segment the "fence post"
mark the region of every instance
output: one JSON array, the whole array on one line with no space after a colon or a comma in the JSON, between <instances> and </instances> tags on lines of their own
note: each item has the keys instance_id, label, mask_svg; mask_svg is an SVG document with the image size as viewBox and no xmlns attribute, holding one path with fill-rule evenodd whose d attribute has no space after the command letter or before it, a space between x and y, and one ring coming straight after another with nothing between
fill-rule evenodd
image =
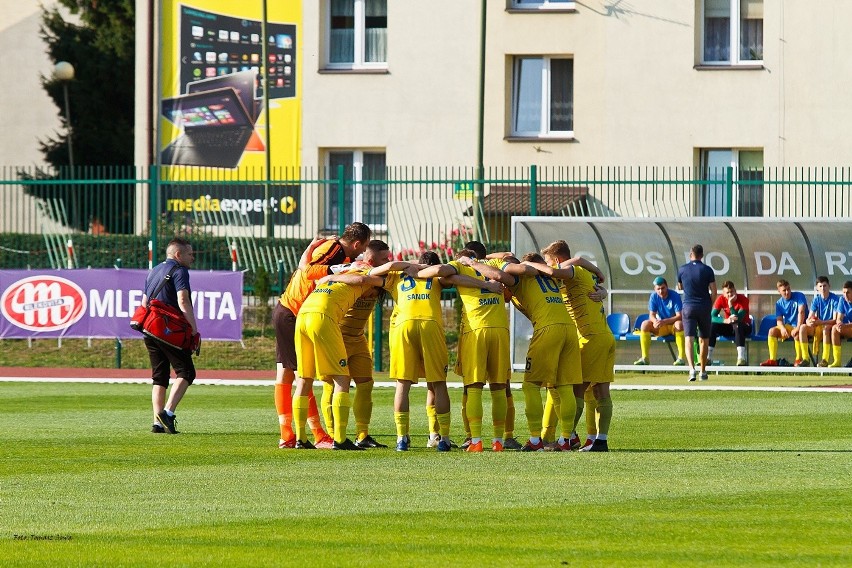
<instances>
[{"instance_id":1,"label":"fence post","mask_svg":"<svg viewBox=\"0 0 852 568\"><path fill-rule=\"evenodd\" d=\"M122 343L120 338L115 338L115 368L120 370L122 363Z\"/></svg>"},{"instance_id":2,"label":"fence post","mask_svg":"<svg viewBox=\"0 0 852 568\"><path fill-rule=\"evenodd\" d=\"M342 235L346 227L345 214L345 172L343 164L339 164L337 169L338 189L337 187L338 207L338 235Z\"/></svg>"},{"instance_id":3,"label":"fence post","mask_svg":"<svg viewBox=\"0 0 852 568\"><path fill-rule=\"evenodd\" d=\"M156 165L151 165L149 169L149 199L150 233L149 268L153 266L154 262L154 253L157 249L158 244L157 240L158 228L158 193L159 189L158 170Z\"/></svg>"},{"instance_id":4,"label":"fence post","mask_svg":"<svg viewBox=\"0 0 852 568\"><path fill-rule=\"evenodd\" d=\"M237 246L235 241L231 241L231 251L232 271L235 272L237 271L238 260L237 253Z\"/></svg>"},{"instance_id":5,"label":"fence post","mask_svg":"<svg viewBox=\"0 0 852 568\"><path fill-rule=\"evenodd\" d=\"M537 216L537 165L531 165L530 170L530 216Z\"/></svg>"},{"instance_id":6,"label":"fence post","mask_svg":"<svg viewBox=\"0 0 852 568\"><path fill-rule=\"evenodd\" d=\"M732 166L728 166L726 169L726 216L731 217L733 214L733 200L734 170Z\"/></svg>"}]
</instances>

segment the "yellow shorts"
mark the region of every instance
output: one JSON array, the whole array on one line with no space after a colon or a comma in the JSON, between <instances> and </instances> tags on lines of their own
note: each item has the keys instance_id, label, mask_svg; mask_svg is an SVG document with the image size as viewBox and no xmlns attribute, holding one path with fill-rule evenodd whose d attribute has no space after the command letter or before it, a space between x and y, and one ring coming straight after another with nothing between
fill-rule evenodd
<instances>
[{"instance_id":1,"label":"yellow shorts","mask_svg":"<svg viewBox=\"0 0 852 568\"><path fill-rule=\"evenodd\" d=\"M511 376L510 347L509 330L502 328L485 328L467 332L460 344L460 358L463 362L463 380L465 385L480 383L508 384Z\"/></svg>"},{"instance_id":2,"label":"yellow shorts","mask_svg":"<svg viewBox=\"0 0 852 568\"><path fill-rule=\"evenodd\" d=\"M674 324L668 324L666 325L662 325L658 330L650 332L657 335L655 336L662 337L675 334Z\"/></svg>"},{"instance_id":3,"label":"yellow shorts","mask_svg":"<svg viewBox=\"0 0 852 568\"><path fill-rule=\"evenodd\" d=\"M583 382L582 365L576 329L573 325L563 324L554 324L535 330L528 347L524 378L524 382L538 383L548 386L560 386L570 384L578 384Z\"/></svg>"},{"instance_id":4,"label":"yellow shorts","mask_svg":"<svg viewBox=\"0 0 852 568\"><path fill-rule=\"evenodd\" d=\"M366 337L365 335L355 336L350 336L344 335L343 339L347 355L347 361L350 376L354 378L372 378L373 368L373 360Z\"/></svg>"},{"instance_id":5,"label":"yellow shorts","mask_svg":"<svg viewBox=\"0 0 852 568\"><path fill-rule=\"evenodd\" d=\"M580 337L579 341L582 366L583 381L593 383L609 383L614 381L615 347L615 341L613 335L608 334L598 334L586 337Z\"/></svg>"},{"instance_id":6,"label":"yellow shorts","mask_svg":"<svg viewBox=\"0 0 852 568\"><path fill-rule=\"evenodd\" d=\"M462 341L466 334L466 333L459 335L457 344L456 361L454 367L454 373L462 378L464 376L462 360L461 356L462 350Z\"/></svg>"},{"instance_id":7,"label":"yellow shorts","mask_svg":"<svg viewBox=\"0 0 852 568\"><path fill-rule=\"evenodd\" d=\"M321 377L325 380L326 376L348 376L347 354L338 323L331 318L321 313L304 313L297 316L295 338L295 346L297 354L297 371L300 377L315 379Z\"/></svg>"},{"instance_id":8,"label":"yellow shorts","mask_svg":"<svg viewBox=\"0 0 852 568\"><path fill-rule=\"evenodd\" d=\"M446 345L446 338L442 326L433 320L408 320L392 328L390 335L390 378L410 381L416 385L419 377L425 377L426 382L446 381L448 368L448 353Z\"/></svg>"}]
</instances>

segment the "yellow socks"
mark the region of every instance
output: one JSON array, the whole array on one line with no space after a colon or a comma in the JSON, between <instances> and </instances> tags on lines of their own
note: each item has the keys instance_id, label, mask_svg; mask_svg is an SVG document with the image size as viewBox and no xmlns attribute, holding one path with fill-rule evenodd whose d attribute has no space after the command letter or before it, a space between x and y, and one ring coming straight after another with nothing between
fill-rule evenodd
<instances>
[{"instance_id":1,"label":"yellow socks","mask_svg":"<svg viewBox=\"0 0 852 568\"><path fill-rule=\"evenodd\" d=\"M405 436L409 435L409 412L394 412L394 418L398 440Z\"/></svg>"},{"instance_id":2,"label":"yellow socks","mask_svg":"<svg viewBox=\"0 0 852 568\"><path fill-rule=\"evenodd\" d=\"M513 396L512 396L509 383L506 386L506 401L507 405L505 417L505 425L504 438L510 438L514 437L515 417L515 408Z\"/></svg>"},{"instance_id":3,"label":"yellow socks","mask_svg":"<svg viewBox=\"0 0 852 568\"><path fill-rule=\"evenodd\" d=\"M585 408L585 417L587 438L594 438L598 431L596 421L597 407L598 403L594 396L594 393L592 389L587 389L584 393L583 401Z\"/></svg>"},{"instance_id":4,"label":"yellow socks","mask_svg":"<svg viewBox=\"0 0 852 568\"><path fill-rule=\"evenodd\" d=\"M778 339L772 336L767 339L769 355L769 359L774 360L778 360ZM800 358L798 356L799 349L798 348L798 342L796 342L796 358Z\"/></svg>"},{"instance_id":5,"label":"yellow socks","mask_svg":"<svg viewBox=\"0 0 852 568\"><path fill-rule=\"evenodd\" d=\"M675 335L675 341L678 351L678 358L679 358L685 361L686 360L685 351L685 337L683 331L676 331L674 335Z\"/></svg>"},{"instance_id":6,"label":"yellow socks","mask_svg":"<svg viewBox=\"0 0 852 568\"><path fill-rule=\"evenodd\" d=\"M321 405L322 415L329 435L334 437L335 424L332 409L332 404L334 387L333 383L323 382L323 391L321 399Z\"/></svg>"},{"instance_id":7,"label":"yellow socks","mask_svg":"<svg viewBox=\"0 0 852 568\"><path fill-rule=\"evenodd\" d=\"M828 366L833 367L841 367L842 349L842 345L832 345L833 358L833 362Z\"/></svg>"},{"instance_id":8,"label":"yellow socks","mask_svg":"<svg viewBox=\"0 0 852 568\"><path fill-rule=\"evenodd\" d=\"M427 418L429 426L429 433L431 434L439 432L439 423L437 419L436 409L434 405L427 405L426 410Z\"/></svg>"},{"instance_id":9,"label":"yellow socks","mask_svg":"<svg viewBox=\"0 0 852 568\"><path fill-rule=\"evenodd\" d=\"M502 440L505 432L507 405L506 392L502 390L491 391L492 408L493 438Z\"/></svg>"},{"instance_id":10,"label":"yellow socks","mask_svg":"<svg viewBox=\"0 0 852 568\"><path fill-rule=\"evenodd\" d=\"M482 389L478 388L468 388L466 409L471 438L477 438L481 439L483 410L482 399Z\"/></svg>"},{"instance_id":11,"label":"yellow socks","mask_svg":"<svg viewBox=\"0 0 852 568\"><path fill-rule=\"evenodd\" d=\"M597 423L597 439L606 439L611 421L612 417L613 407L611 397L607 397L597 401L597 409L596 413ZM602 434L604 438L600 438Z\"/></svg>"},{"instance_id":12,"label":"yellow socks","mask_svg":"<svg viewBox=\"0 0 852 568\"><path fill-rule=\"evenodd\" d=\"M308 409L309 402L307 396L301 396L292 398L292 409L295 421L295 433L298 440L303 441L307 441L306 424L307 423Z\"/></svg>"},{"instance_id":13,"label":"yellow socks","mask_svg":"<svg viewBox=\"0 0 852 568\"><path fill-rule=\"evenodd\" d=\"M451 412L436 414L436 418L438 425L438 430L442 439L448 439L450 431L451 423Z\"/></svg>"},{"instance_id":14,"label":"yellow socks","mask_svg":"<svg viewBox=\"0 0 852 568\"><path fill-rule=\"evenodd\" d=\"M374 380L355 384L355 392L352 409L355 422L356 436L356 440L361 440L367 436L372 412L372 395Z\"/></svg>"},{"instance_id":15,"label":"yellow socks","mask_svg":"<svg viewBox=\"0 0 852 568\"><path fill-rule=\"evenodd\" d=\"M555 441L555 431L558 420L558 410L560 406L560 400L555 388L548 388L547 391L546 401L544 406L542 426L542 438L546 441L551 442Z\"/></svg>"},{"instance_id":16,"label":"yellow socks","mask_svg":"<svg viewBox=\"0 0 852 568\"><path fill-rule=\"evenodd\" d=\"M556 387L561 399L560 408L560 420L562 425L561 432L562 439L569 439L572 432L571 425L574 417L576 413L576 409L572 403L576 404L576 400L573 395L573 387L570 385Z\"/></svg>"},{"instance_id":17,"label":"yellow socks","mask_svg":"<svg viewBox=\"0 0 852 568\"><path fill-rule=\"evenodd\" d=\"M584 407L584 399L579 397L574 397L576 406L575 409L574 419L572 425L572 431L576 431L576 428L580 418L582 415Z\"/></svg>"},{"instance_id":18,"label":"yellow socks","mask_svg":"<svg viewBox=\"0 0 852 568\"><path fill-rule=\"evenodd\" d=\"M544 411L540 390L540 385L528 382L524 382L522 387L525 403L525 414L527 419L529 431L532 437L541 437L542 426Z\"/></svg>"},{"instance_id":19,"label":"yellow socks","mask_svg":"<svg viewBox=\"0 0 852 568\"><path fill-rule=\"evenodd\" d=\"M339 443L345 442L346 434L349 418L350 402L350 396L348 392L338 392L333 394L332 401L332 411L334 422L334 440Z\"/></svg>"},{"instance_id":20,"label":"yellow socks","mask_svg":"<svg viewBox=\"0 0 852 568\"><path fill-rule=\"evenodd\" d=\"M467 437L472 437L471 428L469 422L469 418L467 410L469 401L469 397L468 393L469 389L465 388L463 393L462 398L461 414L463 423L463 427ZM479 400L481 405L481 389L480 392L480 396ZM480 429L481 427L481 411L480 413Z\"/></svg>"},{"instance_id":21,"label":"yellow socks","mask_svg":"<svg viewBox=\"0 0 852 568\"><path fill-rule=\"evenodd\" d=\"M649 353L651 341L651 332L644 332L640 331L639 334L640 344L642 356L645 360L649 360Z\"/></svg>"}]
</instances>

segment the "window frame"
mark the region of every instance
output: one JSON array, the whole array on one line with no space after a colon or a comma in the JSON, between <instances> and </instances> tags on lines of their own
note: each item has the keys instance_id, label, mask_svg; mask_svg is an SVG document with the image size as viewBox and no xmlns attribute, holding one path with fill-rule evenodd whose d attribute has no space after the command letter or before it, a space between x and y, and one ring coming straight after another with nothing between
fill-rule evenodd
<instances>
[{"instance_id":1,"label":"window frame","mask_svg":"<svg viewBox=\"0 0 852 568\"><path fill-rule=\"evenodd\" d=\"M332 0L325 0L324 5L325 9L323 25L324 51L324 70L335 71L357 71L361 70L374 71L383 71L388 69L387 56L387 48L385 52L385 62L365 62L366 46L366 0L354 0L353 13L354 24L353 33L353 62L331 62L331 38ZM387 3L386 5L386 20L387 18ZM386 25L386 34L388 29Z\"/></svg>"},{"instance_id":2,"label":"window frame","mask_svg":"<svg viewBox=\"0 0 852 568\"><path fill-rule=\"evenodd\" d=\"M383 232L387 230L387 205L384 212L384 223L371 223L364 219L365 212L363 175L365 163L365 155L372 154L384 154L386 163L387 155L386 150L382 148L327 148L323 150L324 156L323 162L330 180L336 180L337 171L332 171L330 163L332 154L343 154L347 153L352 155L352 165L351 180L348 176L345 191L352 191L352 210L347 217L354 221L360 221L368 224L374 232ZM331 191L337 192L336 182L332 182L326 186L323 225L326 230L337 231L339 225L332 219L330 206L332 202ZM374 186L381 189L387 194L387 185Z\"/></svg>"},{"instance_id":3,"label":"window frame","mask_svg":"<svg viewBox=\"0 0 852 568\"><path fill-rule=\"evenodd\" d=\"M576 11L576 0L571 0L560 1L556 0L542 0L535 2L528 2L524 3L519 0L510 0L509 10L516 11L528 11L532 12L541 11Z\"/></svg>"},{"instance_id":4,"label":"window frame","mask_svg":"<svg viewBox=\"0 0 852 568\"><path fill-rule=\"evenodd\" d=\"M699 61L701 66L729 68L744 67L763 67L765 59L745 60L740 58L740 37L742 32L740 18L741 4L742 0L727 0L730 9L729 26L729 59L725 61L705 61L706 29L705 24L706 18L707 0L702 0L699 4L700 10L699 16L700 30ZM762 45L762 57L765 56L765 45ZM765 14L761 20L765 23ZM763 5L765 10L766 4L764 0Z\"/></svg>"},{"instance_id":5,"label":"window frame","mask_svg":"<svg viewBox=\"0 0 852 568\"><path fill-rule=\"evenodd\" d=\"M551 101L552 84L551 61L556 60L572 60L571 77L571 120L573 128L574 114L573 104L574 82L574 69L573 65L574 57L565 55L514 55L511 61L511 90L509 138L554 139L574 139L574 129L561 131L550 130L551 114ZM541 111L538 131L528 131L516 130L519 99L519 88L518 77L521 61L526 60L538 59L542 60L541 93Z\"/></svg>"},{"instance_id":6,"label":"window frame","mask_svg":"<svg viewBox=\"0 0 852 568\"><path fill-rule=\"evenodd\" d=\"M719 213L717 207L730 208L732 217L764 217L766 208L765 189L763 185L753 185L742 186L738 183L746 174L753 173L756 179L762 179L765 166L763 148L714 148L699 148L699 162L702 180L715 183L703 185L699 197L700 215L709 217L728 216L726 212ZM734 192L731 205L727 205L727 196L719 192L717 188L724 187L725 183L724 177L717 181L710 178L710 171L709 158L710 152L729 152L731 161L724 167L731 167L733 172ZM741 153L760 153L762 166L760 170L743 168ZM742 190L754 188L754 194L748 194ZM716 195L711 195L710 191L715 191ZM716 171L721 166L716 166Z\"/></svg>"}]
</instances>

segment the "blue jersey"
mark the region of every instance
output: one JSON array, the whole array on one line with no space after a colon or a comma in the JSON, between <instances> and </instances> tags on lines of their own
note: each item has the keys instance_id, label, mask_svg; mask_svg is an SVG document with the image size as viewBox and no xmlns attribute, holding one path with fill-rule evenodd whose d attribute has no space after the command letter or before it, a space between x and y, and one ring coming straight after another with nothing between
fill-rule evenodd
<instances>
[{"instance_id":1,"label":"blue jersey","mask_svg":"<svg viewBox=\"0 0 852 568\"><path fill-rule=\"evenodd\" d=\"M669 290L666 299L659 296L656 292L652 292L649 298L648 309L649 312L654 312L658 315L660 319L667 319L675 316L682 311L682 301L678 293Z\"/></svg>"},{"instance_id":2,"label":"blue jersey","mask_svg":"<svg viewBox=\"0 0 852 568\"><path fill-rule=\"evenodd\" d=\"M180 308L177 298L177 292L184 289L191 293L188 270L173 259L168 259L151 269L147 277L145 285L145 294L151 299L156 299L179 310ZM171 282L163 286L161 290L155 298L150 297L171 269L177 266L171 276Z\"/></svg>"},{"instance_id":3,"label":"blue jersey","mask_svg":"<svg viewBox=\"0 0 852 568\"><path fill-rule=\"evenodd\" d=\"M678 271L678 281L684 292L683 300L682 301L683 305L698 306L702 306L709 309L713 306L709 288L710 283L715 283L715 275L712 269L701 261L693 260L688 263L680 267Z\"/></svg>"},{"instance_id":4,"label":"blue jersey","mask_svg":"<svg viewBox=\"0 0 852 568\"><path fill-rule=\"evenodd\" d=\"M841 323L844 324L848 324L852 323L852 303L848 302L845 297L840 296L837 306L836 312L841 314L842 318Z\"/></svg>"},{"instance_id":5,"label":"blue jersey","mask_svg":"<svg viewBox=\"0 0 852 568\"><path fill-rule=\"evenodd\" d=\"M801 292L792 292L790 299L781 298L776 303L776 310L775 312L776 318L781 317L783 323L796 327L798 325L799 311L800 306L804 306L805 310L805 317L807 317L808 311L808 304L805 295Z\"/></svg>"},{"instance_id":6,"label":"blue jersey","mask_svg":"<svg viewBox=\"0 0 852 568\"><path fill-rule=\"evenodd\" d=\"M821 294L817 294L814 298L810 307L810 311L814 313L817 320L824 321L834 319L834 315L839 303L840 297L833 293L829 293L828 298L823 298Z\"/></svg>"}]
</instances>

